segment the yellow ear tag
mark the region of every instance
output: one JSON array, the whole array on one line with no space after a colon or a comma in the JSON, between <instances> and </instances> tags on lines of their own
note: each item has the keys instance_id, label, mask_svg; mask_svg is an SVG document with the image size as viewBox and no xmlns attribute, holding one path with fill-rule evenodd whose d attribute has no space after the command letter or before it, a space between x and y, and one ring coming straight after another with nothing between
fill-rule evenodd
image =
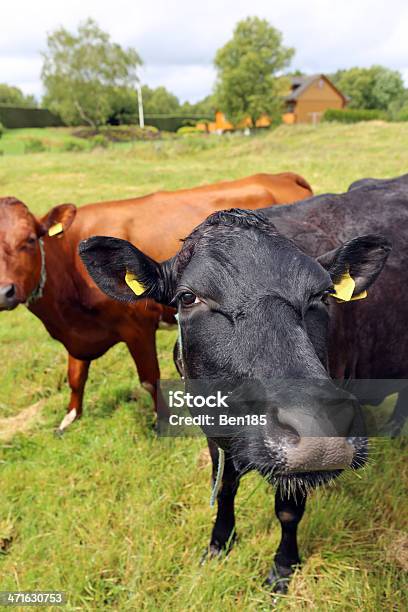
<instances>
[{"instance_id":1,"label":"yellow ear tag","mask_svg":"<svg viewBox=\"0 0 408 612\"><path fill-rule=\"evenodd\" d=\"M125 277L125 281L134 293L138 296L142 295L145 291L145 287L139 282L134 274L128 271L127 270Z\"/></svg>"},{"instance_id":2,"label":"yellow ear tag","mask_svg":"<svg viewBox=\"0 0 408 612\"><path fill-rule=\"evenodd\" d=\"M363 299L367 297L368 295L367 291L365 289L364 291L357 295L352 297L350 301L353 301Z\"/></svg>"},{"instance_id":3,"label":"yellow ear tag","mask_svg":"<svg viewBox=\"0 0 408 612\"><path fill-rule=\"evenodd\" d=\"M48 234L51 237L59 234L63 232L63 228L62 223L57 223L50 227Z\"/></svg>"},{"instance_id":4,"label":"yellow ear tag","mask_svg":"<svg viewBox=\"0 0 408 612\"><path fill-rule=\"evenodd\" d=\"M335 293L333 293L333 297L340 301L352 301L367 298L367 291L364 291L354 297L353 294L355 287L355 282L354 280L347 271L342 277L339 283L334 285Z\"/></svg>"}]
</instances>

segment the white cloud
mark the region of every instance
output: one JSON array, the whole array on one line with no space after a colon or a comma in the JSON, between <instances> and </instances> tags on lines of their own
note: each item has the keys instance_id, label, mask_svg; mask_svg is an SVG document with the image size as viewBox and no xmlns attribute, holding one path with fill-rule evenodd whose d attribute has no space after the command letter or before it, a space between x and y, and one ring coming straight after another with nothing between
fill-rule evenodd
<instances>
[{"instance_id":1,"label":"white cloud","mask_svg":"<svg viewBox=\"0 0 408 612\"><path fill-rule=\"evenodd\" d=\"M56 0L15 0L2 3L0 29L0 82L5 81L22 87L25 92L39 95L41 88L40 78L41 64L40 51L46 47L46 33L61 25L73 30L80 21L90 16L96 19L102 28L110 32L114 40L126 46L134 46L146 62L141 76L150 85L164 84L182 99L197 100L210 92L215 79L212 61L216 50L230 38L236 22L250 14L266 18L283 33L284 42L297 48L293 66L308 72L330 72L342 67L357 65L365 66L378 63L400 70L408 82L408 8L405 0L339 0L293 0L289 3L283 0L251 0L208 0L204 3L187 0L115 0L114 4L95 0L72 0L68 3Z\"/></svg>"},{"instance_id":2,"label":"white cloud","mask_svg":"<svg viewBox=\"0 0 408 612\"><path fill-rule=\"evenodd\" d=\"M199 101L210 93L216 78L215 70L212 65L188 64L175 64L161 65L153 64L142 70L141 76L142 82L146 82L152 87L163 85L170 91L175 92L181 100Z\"/></svg>"},{"instance_id":3,"label":"white cloud","mask_svg":"<svg viewBox=\"0 0 408 612\"><path fill-rule=\"evenodd\" d=\"M0 82L5 82L11 85L17 85L26 93L34 94L39 99L42 93L41 83L39 77L42 65L42 61L40 57L35 55L25 57L24 55L4 55L0 53Z\"/></svg>"}]
</instances>

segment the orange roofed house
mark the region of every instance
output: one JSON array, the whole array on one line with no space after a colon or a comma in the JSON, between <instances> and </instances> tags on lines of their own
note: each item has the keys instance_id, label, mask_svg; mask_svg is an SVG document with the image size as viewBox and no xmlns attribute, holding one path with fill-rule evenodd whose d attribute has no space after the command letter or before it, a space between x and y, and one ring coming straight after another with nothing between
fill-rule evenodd
<instances>
[{"instance_id":1,"label":"orange roofed house","mask_svg":"<svg viewBox=\"0 0 408 612\"><path fill-rule=\"evenodd\" d=\"M331 109L343 109L349 101L325 75L317 74L318 75L290 77L291 88L290 93L284 97L284 113L282 117L283 122L288 124L301 123L318 123L326 110ZM218 110L215 115L215 121L207 123L198 123L197 128L203 131L221 133L252 126L252 122L249 117L241 121L239 125L235 126L228 121L223 112ZM269 117L263 116L256 123L256 127L269 127L271 123Z\"/></svg>"},{"instance_id":2,"label":"orange roofed house","mask_svg":"<svg viewBox=\"0 0 408 612\"><path fill-rule=\"evenodd\" d=\"M321 74L316 75L291 77L291 91L285 98L285 113L282 118L285 123L317 123L321 118L324 112L329 109L342 109L346 106L348 99L335 86L327 77Z\"/></svg>"}]
</instances>

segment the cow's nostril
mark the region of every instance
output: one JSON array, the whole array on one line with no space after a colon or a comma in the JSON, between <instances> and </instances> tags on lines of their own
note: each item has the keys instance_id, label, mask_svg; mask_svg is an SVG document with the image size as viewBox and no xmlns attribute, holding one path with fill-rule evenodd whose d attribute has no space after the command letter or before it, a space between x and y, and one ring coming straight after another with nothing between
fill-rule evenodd
<instances>
[{"instance_id":1,"label":"cow's nostril","mask_svg":"<svg viewBox=\"0 0 408 612\"><path fill-rule=\"evenodd\" d=\"M296 432L295 428L287 424L280 424L279 427L285 439L286 443L293 444L298 444L301 438L297 431Z\"/></svg>"},{"instance_id":2,"label":"cow's nostril","mask_svg":"<svg viewBox=\"0 0 408 612\"><path fill-rule=\"evenodd\" d=\"M5 297L8 299L10 299L14 297L15 295L15 286L16 285L12 284L10 286L6 288L5 293Z\"/></svg>"}]
</instances>

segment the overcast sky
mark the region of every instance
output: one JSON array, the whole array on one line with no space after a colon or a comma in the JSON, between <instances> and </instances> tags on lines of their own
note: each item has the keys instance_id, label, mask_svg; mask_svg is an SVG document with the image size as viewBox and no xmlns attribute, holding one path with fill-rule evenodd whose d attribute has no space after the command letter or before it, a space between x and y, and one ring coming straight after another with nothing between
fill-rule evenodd
<instances>
[{"instance_id":1,"label":"overcast sky","mask_svg":"<svg viewBox=\"0 0 408 612\"><path fill-rule=\"evenodd\" d=\"M153 86L164 85L182 100L196 101L210 93L216 77L212 62L216 50L230 38L236 21L251 15L266 18L283 33L284 43L297 49L292 66L308 73L323 73L354 66L367 66L378 63L400 70L408 85L408 0L277 0L169 0L29 0L0 0L0 82L18 85L26 92L41 96L40 74L42 62L40 52L46 48L46 34L61 25L73 31L79 22L90 16L121 45L135 47L145 62L140 74L143 83Z\"/></svg>"}]
</instances>

